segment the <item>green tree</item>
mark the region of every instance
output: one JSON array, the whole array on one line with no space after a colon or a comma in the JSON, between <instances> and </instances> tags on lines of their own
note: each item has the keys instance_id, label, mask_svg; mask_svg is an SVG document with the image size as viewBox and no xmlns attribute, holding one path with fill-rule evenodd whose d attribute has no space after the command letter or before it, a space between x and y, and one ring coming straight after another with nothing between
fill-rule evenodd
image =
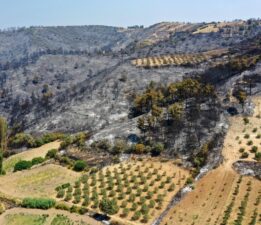
<instances>
[{"instance_id":1,"label":"green tree","mask_svg":"<svg viewBox=\"0 0 261 225\"><path fill-rule=\"evenodd\" d=\"M117 213L119 209L118 205L117 204L116 200L112 199L113 200L110 200L106 198L104 199L102 199L99 206L100 210L106 214L113 215Z\"/></svg>"},{"instance_id":2,"label":"green tree","mask_svg":"<svg viewBox=\"0 0 261 225\"><path fill-rule=\"evenodd\" d=\"M73 169L74 170L78 172L82 171L87 167L87 163L86 162L82 160L79 160L75 162Z\"/></svg>"},{"instance_id":3,"label":"green tree","mask_svg":"<svg viewBox=\"0 0 261 225\"><path fill-rule=\"evenodd\" d=\"M158 156L163 152L164 148L163 144L162 143L158 143L156 144L152 147L151 152L152 156Z\"/></svg>"},{"instance_id":4,"label":"green tree","mask_svg":"<svg viewBox=\"0 0 261 225\"><path fill-rule=\"evenodd\" d=\"M182 103L175 103L173 104L169 107L168 112L170 116L171 119L176 121L180 121L184 113L184 108Z\"/></svg>"}]
</instances>

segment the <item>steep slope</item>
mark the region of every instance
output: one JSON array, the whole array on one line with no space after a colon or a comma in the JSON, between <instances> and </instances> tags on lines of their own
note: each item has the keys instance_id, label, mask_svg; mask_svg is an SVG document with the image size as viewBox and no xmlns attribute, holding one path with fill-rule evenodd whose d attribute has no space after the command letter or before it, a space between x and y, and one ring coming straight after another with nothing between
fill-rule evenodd
<instances>
[{"instance_id":1,"label":"steep slope","mask_svg":"<svg viewBox=\"0 0 261 225\"><path fill-rule=\"evenodd\" d=\"M105 135L114 137L119 135L118 128L123 128L121 134L129 134L136 133L135 121L128 118L129 111L134 93L141 91L152 81L163 83L174 82L193 75L200 75L205 73L212 74L210 70L216 63L226 60L229 56L223 55L196 65L175 66L149 69L137 68L131 64L132 60L144 56L154 56L173 53L198 53L204 50L212 50L226 47L232 50L245 41L247 44L249 38L256 37L260 34L260 20L251 21L215 25L219 27L217 32L208 31L201 32L204 26L213 26L207 24L162 23L146 28L127 29L101 26L64 27L35 27L13 31L5 31L0 33L0 97L0 113L9 119L10 125L19 130L25 130L35 132L41 132L58 130L69 132L74 132L82 130L91 130L95 133L99 131ZM240 77L242 71L227 77L219 87L224 94L231 86L230 82L231 76ZM257 73L260 69L260 63L254 66ZM251 67L248 74L254 74ZM100 136L98 132L95 138ZM227 86L223 86L226 81Z\"/></svg>"}]
</instances>

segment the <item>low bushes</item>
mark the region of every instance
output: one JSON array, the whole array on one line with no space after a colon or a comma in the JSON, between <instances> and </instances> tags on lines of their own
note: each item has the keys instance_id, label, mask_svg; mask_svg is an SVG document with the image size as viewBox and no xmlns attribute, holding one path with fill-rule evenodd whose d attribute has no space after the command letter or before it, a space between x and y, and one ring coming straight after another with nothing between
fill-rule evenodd
<instances>
[{"instance_id":1,"label":"low bushes","mask_svg":"<svg viewBox=\"0 0 261 225\"><path fill-rule=\"evenodd\" d=\"M40 164L44 162L45 160L44 158L40 157L35 157L37 158L33 158L31 161L23 160L22 160L16 163L14 167L14 172L19 171L30 169L32 166Z\"/></svg>"},{"instance_id":2,"label":"low bushes","mask_svg":"<svg viewBox=\"0 0 261 225\"><path fill-rule=\"evenodd\" d=\"M52 149L48 151L45 158L49 159L54 158L57 156L58 150L56 149Z\"/></svg>"},{"instance_id":3,"label":"low bushes","mask_svg":"<svg viewBox=\"0 0 261 225\"><path fill-rule=\"evenodd\" d=\"M32 166L32 162L30 161L23 160L18 162L17 162L14 167L14 172L23 170L30 169Z\"/></svg>"},{"instance_id":4,"label":"low bushes","mask_svg":"<svg viewBox=\"0 0 261 225\"><path fill-rule=\"evenodd\" d=\"M79 172L83 171L87 166L87 163L85 161L79 160L77 161L76 161L74 165L73 170Z\"/></svg>"},{"instance_id":5,"label":"low bushes","mask_svg":"<svg viewBox=\"0 0 261 225\"><path fill-rule=\"evenodd\" d=\"M31 162L32 162L32 165L35 165L43 163L45 160L44 158L40 157L35 157L37 158L33 158Z\"/></svg>"},{"instance_id":6,"label":"low bushes","mask_svg":"<svg viewBox=\"0 0 261 225\"><path fill-rule=\"evenodd\" d=\"M29 208L43 209L47 209L51 208L55 206L55 200L46 198L27 198L23 199L23 200L21 204L22 207Z\"/></svg>"},{"instance_id":7,"label":"low bushes","mask_svg":"<svg viewBox=\"0 0 261 225\"><path fill-rule=\"evenodd\" d=\"M48 133L38 138L36 138L29 134L23 133L18 133L10 138L9 137L8 146L11 148L17 148L26 147L30 148L35 147L39 147L43 145L62 138L65 136L61 133Z\"/></svg>"}]
</instances>

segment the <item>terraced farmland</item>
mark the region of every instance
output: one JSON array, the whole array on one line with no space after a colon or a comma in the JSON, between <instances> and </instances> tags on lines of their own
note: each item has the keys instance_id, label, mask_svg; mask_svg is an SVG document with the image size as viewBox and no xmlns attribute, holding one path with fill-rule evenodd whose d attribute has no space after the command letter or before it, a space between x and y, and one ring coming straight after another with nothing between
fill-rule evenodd
<instances>
[{"instance_id":1,"label":"terraced farmland","mask_svg":"<svg viewBox=\"0 0 261 225\"><path fill-rule=\"evenodd\" d=\"M123 219L131 224L135 221L135 225L140 222L145 223L150 223L162 212L172 198L186 182L189 175L189 172L174 165L172 161L162 163L158 161L144 160L142 162L138 161L130 161L126 163L112 166L90 175L85 175L78 181L66 188L58 188L57 198L72 204L90 208L95 211L99 212L99 205L103 199L108 199L115 202L115 210L112 214L112 218L120 221Z\"/></svg>"},{"instance_id":2,"label":"terraced farmland","mask_svg":"<svg viewBox=\"0 0 261 225\"><path fill-rule=\"evenodd\" d=\"M228 50L224 49L217 49L219 50L215 50L196 54L182 54L166 55L143 58L136 59L132 61L132 65L139 67L150 68L154 68L168 66L179 66L192 65L196 65L208 60L209 59L224 54Z\"/></svg>"}]
</instances>

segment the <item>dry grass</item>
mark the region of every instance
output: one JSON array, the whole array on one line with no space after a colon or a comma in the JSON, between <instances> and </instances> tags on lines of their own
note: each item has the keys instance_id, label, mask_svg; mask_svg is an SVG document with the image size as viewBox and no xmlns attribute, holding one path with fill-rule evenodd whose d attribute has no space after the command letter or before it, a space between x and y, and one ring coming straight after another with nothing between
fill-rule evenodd
<instances>
[{"instance_id":1,"label":"dry grass","mask_svg":"<svg viewBox=\"0 0 261 225\"><path fill-rule=\"evenodd\" d=\"M56 165L49 164L29 170L27 170L10 174L0 177L0 192L4 193L4 194L18 198L31 197L55 197L55 187L67 182L73 182L79 178L80 174L77 173L60 166Z\"/></svg>"},{"instance_id":2,"label":"dry grass","mask_svg":"<svg viewBox=\"0 0 261 225\"><path fill-rule=\"evenodd\" d=\"M84 215L72 214L66 211L64 211L53 209L47 210L29 209L16 208L9 210L0 216L0 224L5 225L50 225L54 224L71 225L71 224L78 225L100 225L103 224L93 219L86 215ZM70 223L64 223L64 221L58 221L61 223L55 223L53 222L57 215L62 215L66 217ZM35 222L37 218L41 218L43 215L47 215L46 220L42 223L37 223ZM56 222L58 222L57 219Z\"/></svg>"},{"instance_id":3,"label":"dry grass","mask_svg":"<svg viewBox=\"0 0 261 225\"><path fill-rule=\"evenodd\" d=\"M15 164L21 160L31 160L36 157L45 157L46 153L51 149L58 149L60 145L60 143L59 141L55 141L44 145L40 147L28 150L21 153L19 153L8 158L9 159L4 160L4 170L7 172L9 172L13 170Z\"/></svg>"}]
</instances>

